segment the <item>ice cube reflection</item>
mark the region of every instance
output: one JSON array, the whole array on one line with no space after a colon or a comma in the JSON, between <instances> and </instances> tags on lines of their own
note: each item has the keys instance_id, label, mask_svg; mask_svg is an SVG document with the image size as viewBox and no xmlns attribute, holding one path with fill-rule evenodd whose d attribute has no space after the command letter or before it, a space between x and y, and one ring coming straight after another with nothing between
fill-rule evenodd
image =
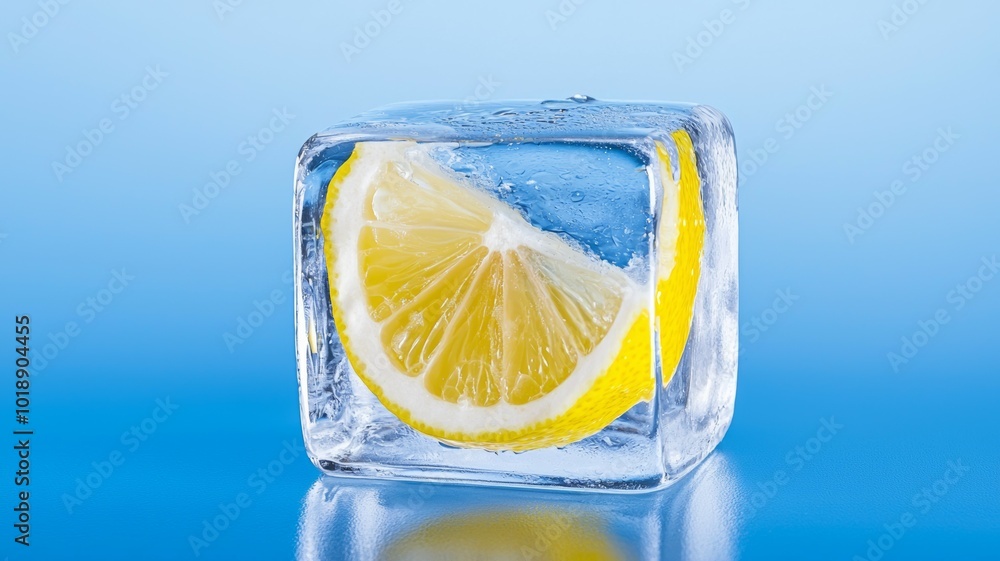
<instances>
[{"instance_id":1,"label":"ice cube reflection","mask_svg":"<svg viewBox=\"0 0 1000 561\"><path fill-rule=\"evenodd\" d=\"M738 530L735 514L735 483L724 454L716 453L683 482L662 491L640 494L583 493L473 487L449 484L335 479L322 476L306 494L299 526L297 559L321 561L345 560L358 561L500 561L528 559L551 561L573 560L618 561L682 560L701 561L737 558L734 543Z\"/></svg>"}]
</instances>

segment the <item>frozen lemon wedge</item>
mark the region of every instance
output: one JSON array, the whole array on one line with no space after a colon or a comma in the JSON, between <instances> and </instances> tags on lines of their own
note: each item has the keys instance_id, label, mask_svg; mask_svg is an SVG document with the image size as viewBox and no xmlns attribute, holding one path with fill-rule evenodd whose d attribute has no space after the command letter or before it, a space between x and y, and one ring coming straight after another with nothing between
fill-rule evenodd
<instances>
[{"instance_id":1,"label":"frozen lemon wedge","mask_svg":"<svg viewBox=\"0 0 1000 561\"><path fill-rule=\"evenodd\" d=\"M404 141L360 142L330 182L322 223L334 320L352 368L389 411L414 429L455 445L500 450L524 450L565 445L594 434L642 400L651 398L654 387L650 304L652 292L615 267L528 223L519 213L484 192L467 185L431 157L432 145ZM701 223L694 236L703 235L700 201L692 218L693 206L675 193L685 185L672 180L667 153L661 146L658 155L668 197L680 204L661 220L660 237L668 227L669 247L660 249L683 274L675 279L670 270L658 269L657 317L663 346L679 359L688 332L702 242L691 243L692 235L670 230ZM663 326L664 322L687 321L685 326Z\"/></svg>"}]
</instances>

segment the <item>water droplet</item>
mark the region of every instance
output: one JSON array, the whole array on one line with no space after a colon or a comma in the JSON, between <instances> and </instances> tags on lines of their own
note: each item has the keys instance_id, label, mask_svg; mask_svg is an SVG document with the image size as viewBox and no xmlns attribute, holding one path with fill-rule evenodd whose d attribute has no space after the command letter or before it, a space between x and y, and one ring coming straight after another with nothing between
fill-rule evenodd
<instances>
[{"instance_id":1,"label":"water droplet","mask_svg":"<svg viewBox=\"0 0 1000 561\"><path fill-rule=\"evenodd\" d=\"M576 190L571 193L570 198L572 202L581 202L585 197L584 193L580 190Z\"/></svg>"}]
</instances>

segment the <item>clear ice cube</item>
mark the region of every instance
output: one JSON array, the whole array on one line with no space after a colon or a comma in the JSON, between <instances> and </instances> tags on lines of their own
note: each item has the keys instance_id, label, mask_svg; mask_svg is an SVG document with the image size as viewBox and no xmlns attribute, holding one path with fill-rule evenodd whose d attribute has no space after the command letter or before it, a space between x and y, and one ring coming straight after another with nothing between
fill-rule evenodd
<instances>
[{"instance_id":1,"label":"clear ice cube","mask_svg":"<svg viewBox=\"0 0 1000 561\"><path fill-rule=\"evenodd\" d=\"M731 129L724 116L707 106L660 103L603 102L576 95L562 101L481 103L471 107L445 103L400 104L366 113L309 138L300 153L295 177L296 339L303 428L308 453L318 467L329 474L629 490L651 489L674 482L701 461L721 441L733 415L737 350L737 226L735 154ZM345 349L332 312L330 278L321 225L330 181L361 142L410 141L424 146L435 162L461 184L509 207L537 230L553 234L580 253L622 271L649 292L642 297L656 311L663 248L674 242L656 237L674 192L664 188L657 168L667 159L670 178L697 180L705 226L690 324L676 368L663 371L657 313L650 316L651 394L593 434L560 445L516 450L469 446L423 434L392 413L359 377Z\"/></svg>"}]
</instances>

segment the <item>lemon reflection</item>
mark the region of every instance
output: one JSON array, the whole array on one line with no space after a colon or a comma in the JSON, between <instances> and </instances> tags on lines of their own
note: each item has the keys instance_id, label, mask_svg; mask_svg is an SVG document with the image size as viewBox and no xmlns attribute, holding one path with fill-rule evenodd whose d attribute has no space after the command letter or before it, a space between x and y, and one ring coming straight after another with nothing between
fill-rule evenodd
<instances>
[{"instance_id":1,"label":"lemon reflection","mask_svg":"<svg viewBox=\"0 0 1000 561\"><path fill-rule=\"evenodd\" d=\"M737 530L733 508L734 484L724 457L716 454L682 482L661 492L643 494L573 493L538 490L477 488L431 483L411 483L320 478L307 493L299 526L298 553L299 560L404 561L622 561L734 559L733 541Z\"/></svg>"},{"instance_id":2,"label":"lemon reflection","mask_svg":"<svg viewBox=\"0 0 1000 561\"><path fill-rule=\"evenodd\" d=\"M624 561L626 557L613 536L608 535L598 521L576 516L570 512L552 509L533 512L513 511L473 514L467 517L459 515L432 522L393 541L379 559L386 561L461 560L469 559L496 560L529 559L559 561L568 560L609 561Z\"/></svg>"}]
</instances>

